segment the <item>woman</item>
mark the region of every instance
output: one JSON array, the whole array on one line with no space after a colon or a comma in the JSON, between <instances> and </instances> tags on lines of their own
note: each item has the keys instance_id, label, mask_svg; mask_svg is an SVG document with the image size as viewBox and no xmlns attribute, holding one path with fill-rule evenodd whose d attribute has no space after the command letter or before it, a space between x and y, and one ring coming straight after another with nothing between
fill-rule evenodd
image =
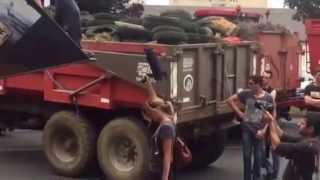
<instances>
[{"instance_id":1,"label":"woman","mask_svg":"<svg viewBox=\"0 0 320 180\"><path fill-rule=\"evenodd\" d=\"M154 178L161 180L168 180L172 179L172 172L171 174L173 159L173 148L176 132L174 120L175 114L171 103L160 98L156 94L149 80L147 78L146 84L148 92L149 98L145 104L143 110L143 114L146 120L157 125L159 127L155 131L152 137L152 155L153 163L152 161L153 167L151 168Z\"/></svg>"}]
</instances>

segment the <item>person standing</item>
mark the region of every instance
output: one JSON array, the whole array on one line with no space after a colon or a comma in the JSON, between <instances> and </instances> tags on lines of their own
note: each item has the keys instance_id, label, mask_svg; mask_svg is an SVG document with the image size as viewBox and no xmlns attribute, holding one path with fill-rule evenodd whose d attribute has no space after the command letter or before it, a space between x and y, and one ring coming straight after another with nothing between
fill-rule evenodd
<instances>
[{"instance_id":1,"label":"person standing","mask_svg":"<svg viewBox=\"0 0 320 180\"><path fill-rule=\"evenodd\" d=\"M242 136L243 153L244 173L244 180L257 180L261 179L262 152L263 141L261 137L264 137L264 133L263 129L265 125L263 121L264 117L263 111L255 106L257 103L267 109L273 108L273 100L272 96L262 89L263 81L262 76L251 76L248 82L249 90L244 90L239 93L232 96L227 99L227 103L242 120L241 122ZM241 111L236 102L239 102L245 106L245 112ZM252 168L252 154L254 158L254 163Z\"/></svg>"},{"instance_id":2,"label":"person standing","mask_svg":"<svg viewBox=\"0 0 320 180\"><path fill-rule=\"evenodd\" d=\"M280 160L279 156L272 151L270 147L270 138L267 134L267 136L265 136L265 145L264 152L265 160L263 164L267 171L267 175L270 177L271 175L271 178L276 180L277 178L280 166ZM276 105L275 101L276 101L277 92L270 84L270 80L272 77L272 72L270 71L265 71L262 76L263 78L263 89L271 95L273 99L274 103L274 108L273 115L276 120L277 118ZM271 152L272 158L272 165L270 164L269 159L270 152ZM266 132L270 131L270 128L267 126L265 130L266 130Z\"/></svg>"},{"instance_id":3,"label":"person standing","mask_svg":"<svg viewBox=\"0 0 320 180\"><path fill-rule=\"evenodd\" d=\"M315 71L314 78L316 80L305 88L305 92L304 101L306 105L308 105L307 109L310 111L315 112L320 111L320 68L319 68Z\"/></svg>"},{"instance_id":4,"label":"person standing","mask_svg":"<svg viewBox=\"0 0 320 180\"><path fill-rule=\"evenodd\" d=\"M314 80L312 83L305 87L304 94L304 101L307 107L306 106L307 111L309 114L313 114L318 117L319 122L320 120L320 67L317 67L313 75L314 79ZM318 138L320 139L320 135Z\"/></svg>"},{"instance_id":5,"label":"person standing","mask_svg":"<svg viewBox=\"0 0 320 180\"><path fill-rule=\"evenodd\" d=\"M55 15L55 19L60 26L66 31L76 44L80 47L81 37L81 31L80 14L80 10L75 0L55 0L55 7L56 11Z\"/></svg>"},{"instance_id":6,"label":"person standing","mask_svg":"<svg viewBox=\"0 0 320 180\"><path fill-rule=\"evenodd\" d=\"M277 95L277 91L270 85L270 80L272 77L272 72L270 71L265 71L262 76L263 80L263 89L271 95L274 100L275 100Z\"/></svg>"}]
</instances>

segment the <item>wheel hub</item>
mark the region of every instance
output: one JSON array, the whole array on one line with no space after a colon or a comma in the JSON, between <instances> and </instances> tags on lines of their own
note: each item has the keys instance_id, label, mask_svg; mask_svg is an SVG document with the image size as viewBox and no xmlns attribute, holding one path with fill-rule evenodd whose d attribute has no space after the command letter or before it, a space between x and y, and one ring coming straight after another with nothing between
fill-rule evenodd
<instances>
[{"instance_id":1,"label":"wheel hub","mask_svg":"<svg viewBox=\"0 0 320 180\"><path fill-rule=\"evenodd\" d=\"M123 137L119 138L115 138L115 139L111 148L110 153L111 161L114 167L120 171L124 172L128 172L132 170L134 167L137 160L137 158L138 154L136 150L136 146L132 141L132 140L126 137Z\"/></svg>"},{"instance_id":2,"label":"wheel hub","mask_svg":"<svg viewBox=\"0 0 320 180\"><path fill-rule=\"evenodd\" d=\"M79 149L78 142L75 134L70 130L65 129L63 130L60 129L56 134L54 137L52 145L52 150L55 155L59 160L64 162L66 163L74 161L77 157L77 156Z\"/></svg>"}]
</instances>

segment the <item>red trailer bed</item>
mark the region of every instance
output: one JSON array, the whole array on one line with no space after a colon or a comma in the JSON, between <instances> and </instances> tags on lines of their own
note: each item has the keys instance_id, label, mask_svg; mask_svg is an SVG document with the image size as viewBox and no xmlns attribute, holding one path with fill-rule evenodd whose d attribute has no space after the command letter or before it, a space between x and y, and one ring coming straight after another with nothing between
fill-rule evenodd
<instances>
[{"instance_id":1,"label":"red trailer bed","mask_svg":"<svg viewBox=\"0 0 320 180\"><path fill-rule=\"evenodd\" d=\"M145 101L145 91L140 87L113 76L98 68L90 64L75 64L73 65L67 65L57 68L53 68L42 71L7 78L0 81L0 91L2 95L13 94L11 93L36 96L41 96L44 101L71 104L71 94L87 85L91 87L86 88L75 96L77 99L77 103L82 106L106 109L111 109L125 104L125 107L138 107ZM144 49L147 45L135 43L111 43L105 44L93 42L83 42L83 50L96 53L109 51L132 54L143 54ZM148 45L148 47L152 47L157 54L166 54L166 49L158 45Z\"/></svg>"}]
</instances>

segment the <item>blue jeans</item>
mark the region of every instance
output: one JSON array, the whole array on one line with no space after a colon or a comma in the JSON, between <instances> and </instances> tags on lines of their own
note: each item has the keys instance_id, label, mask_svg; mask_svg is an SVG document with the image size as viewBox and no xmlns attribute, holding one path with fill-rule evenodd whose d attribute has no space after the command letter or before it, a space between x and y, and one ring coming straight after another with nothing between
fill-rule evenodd
<instances>
[{"instance_id":1,"label":"blue jeans","mask_svg":"<svg viewBox=\"0 0 320 180\"><path fill-rule=\"evenodd\" d=\"M257 139L254 133L247 129L243 128L242 129L243 150L244 180L260 180L261 178L261 172L263 149L263 140ZM254 158L254 163L252 168L252 154Z\"/></svg>"},{"instance_id":2,"label":"blue jeans","mask_svg":"<svg viewBox=\"0 0 320 180\"><path fill-rule=\"evenodd\" d=\"M271 163L267 157L266 158L266 153L270 153L264 150L267 150L265 149L264 149L263 153L263 158L264 158L262 166L266 169L267 173L267 175L271 175L271 178L276 180L277 179L280 166L280 157L273 151L271 151L272 159L272 165Z\"/></svg>"}]
</instances>

